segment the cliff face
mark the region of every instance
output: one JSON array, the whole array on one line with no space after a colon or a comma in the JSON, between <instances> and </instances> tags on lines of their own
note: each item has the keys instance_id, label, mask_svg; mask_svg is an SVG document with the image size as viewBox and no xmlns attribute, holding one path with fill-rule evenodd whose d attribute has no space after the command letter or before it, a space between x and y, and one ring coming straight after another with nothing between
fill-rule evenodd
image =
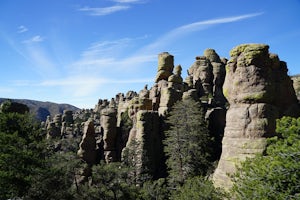
<instances>
[{"instance_id":1,"label":"cliff face","mask_svg":"<svg viewBox=\"0 0 300 200\"><path fill-rule=\"evenodd\" d=\"M284 115L298 116L299 112L299 105L293 87L292 82L287 74L287 68L285 63L279 60L278 56L269 53L267 45L257 44L239 45L230 51L231 58L226 66L226 76L223 88L224 93L230 105L226 117L226 124L225 131L222 143L222 154L213 178L216 185L227 188L230 187L231 182L228 174L234 173L236 166L247 157L253 157L256 153L261 153L265 150L266 138L275 135L276 119Z\"/></svg>"},{"instance_id":2,"label":"cliff face","mask_svg":"<svg viewBox=\"0 0 300 200\"><path fill-rule=\"evenodd\" d=\"M149 90L147 85L138 93L130 91L126 94L118 94L111 100L100 100L93 110L83 110L75 112L65 111L63 115L56 115L53 119L49 117L44 125L49 137L78 137L83 135L78 154L86 163L93 164L102 160L108 162L121 161L126 153L131 152L130 158L137 162L141 172L146 167L154 177L161 177L164 173L164 157L162 141L164 137L164 120L174 103L182 99L191 98L201 102L206 112L206 118L209 123L210 134L215 137L215 160L221 159L213 177L215 184L222 187L230 187L230 180L227 175L235 172L235 165L247 158L263 152L265 148L266 138L275 135L275 120L284 115L298 116L300 112L298 101L293 88L293 83L287 73L286 63L279 60L277 55L269 53L267 45L259 44L247 44L234 47L230 52L231 60L221 59L213 49L206 49L203 55L197 56L194 62L188 70L188 75L184 80L181 75L182 67L179 65L175 66L173 56L166 52L159 54L158 59L157 73L154 84ZM299 94L298 79L293 78L295 87Z\"/></svg>"}]
</instances>

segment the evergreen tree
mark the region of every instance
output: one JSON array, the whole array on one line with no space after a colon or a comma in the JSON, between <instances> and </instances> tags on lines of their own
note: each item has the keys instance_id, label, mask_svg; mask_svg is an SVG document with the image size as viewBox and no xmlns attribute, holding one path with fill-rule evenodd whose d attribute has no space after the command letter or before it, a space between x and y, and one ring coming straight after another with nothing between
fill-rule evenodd
<instances>
[{"instance_id":1,"label":"evergreen tree","mask_svg":"<svg viewBox=\"0 0 300 200\"><path fill-rule=\"evenodd\" d=\"M209 164L208 160L210 144L210 139L202 108L201 109L200 103L190 99L177 102L173 107L169 117L166 119L170 127L165 133L166 137L164 141L165 148L164 148L167 158L166 164L167 164L169 176L168 179L171 187L176 187L176 185L182 185L187 178L199 175L205 175L210 164Z\"/></svg>"},{"instance_id":2,"label":"evergreen tree","mask_svg":"<svg viewBox=\"0 0 300 200\"><path fill-rule=\"evenodd\" d=\"M279 136L268 139L268 144L265 155L257 155L256 157L247 159L238 170L233 179L234 183L232 191L235 195L235 199L276 199L280 200L287 199L300 199L300 123L300 118L297 119L289 117L284 117L280 120L277 120L277 127L276 131Z\"/></svg>"},{"instance_id":3,"label":"evergreen tree","mask_svg":"<svg viewBox=\"0 0 300 200\"><path fill-rule=\"evenodd\" d=\"M146 200L162 200L169 199L170 193L167 186L167 182L165 178L160 178L160 179L152 181L150 180L143 183L143 187L140 189L140 193L141 199Z\"/></svg>"},{"instance_id":4,"label":"evergreen tree","mask_svg":"<svg viewBox=\"0 0 300 200\"><path fill-rule=\"evenodd\" d=\"M23 199L26 200L37 200L41 199L46 200L58 199L63 200L70 200L74 199L74 195L76 194L78 185L77 186L75 176L79 169L80 163L75 153L69 152L55 152L48 155L45 159L42 167L34 169L34 174L32 178L32 183Z\"/></svg>"},{"instance_id":5,"label":"evergreen tree","mask_svg":"<svg viewBox=\"0 0 300 200\"><path fill-rule=\"evenodd\" d=\"M218 200L225 199L226 195L225 192L220 189L216 189L211 181L201 177L196 176L189 179L187 179L185 183L176 190L173 194L170 199L183 200L201 199L202 200Z\"/></svg>"},{"instance_id":6,"label":"evergreen tree","mask_svg":"<svg viewBox=\"0 0 300 200\"><path fill-rule=\"evenodd\" d=\"M111 163L107 164L101 163L92 167L92 172L91 183L87 183L80 187L80 192L76 195L76 199L97 200L116 200L120 199L133 200L138 198L138 188L134 185L129 182L131 181L128 175L128 169L119 163Z\"/></svg>"},{"instance_id":7,"label":"evergreen tree","mask_svg":"<svg viewBox=\"0 0 300 200\"><path fill-rule=\"evenodd\" d=\"M42 166L42 160L44 155L43 144L42 140L43 136L38 124L34 120L26 110L24 106L17 105L16 107L12 107L11 102L7 102L1 106L0 115L0 199L5 199L23 197L32 183L32 178L34 174L33 170Z\"/></svg>"}]
</instances>

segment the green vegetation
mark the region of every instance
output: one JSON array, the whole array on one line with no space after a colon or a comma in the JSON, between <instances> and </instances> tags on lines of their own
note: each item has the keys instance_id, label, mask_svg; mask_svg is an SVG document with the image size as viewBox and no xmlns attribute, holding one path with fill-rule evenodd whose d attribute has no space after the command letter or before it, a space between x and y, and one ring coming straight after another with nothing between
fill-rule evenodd
<instances>
[{"instance_id":1,"label":"green vegetation","mask_svg":"<svg viewBox=\"0 0 300 200\"><path fill-rule=\"evenodd\" d=\"M284 117L277 121L277 130L278 136L273 138L268 139L268 144L265 155L257 155L255 158L246 160L233 178L234 184L232 192L235 194L237 199L299 199L300 197L300 150L299 152L300 144L300 118L297 119L289 117Z\"/></svg>"},{"instance_id":2,"label":"green vegetation","mask_svg":"<svg viewBox=\"0 0 300 200\"><path fill-rule=\"evenodd\" d=\"M13 199L19 197L25 200L40 199L79 199L139 199L143 200L164 199L223 199L230 195L215 187L208 178L212 166L210 145L213 139L209 136L201 105L192 99L177 102L173 107L167 120L169 128L165 131L164 149L167 157L166 162L168 170L168 176L153 180L139 160L140 156L147 157L138 151L140 143L133 141L132 148L124 152L125 156L122 163L102 163L92 166L88 166L78 159L76 153L78 146L77 139L67 139L45 140L45 133L28 113L26 108L21 106L16 110L10 108L8 103L0 110L0 199ZM244 162L233 177L234 184L230 196L239 199L300 199L300 155L299 151L300 143L300 118L284 117L277 121L277 136L267 140L268 144L264 155L259 155ZM89 176L84 179L81 178L87 171Z\"/></svg>"},{"instance_id":3,"label":"green vegetation","mask_svg":"<svg viewBox=\"0 0 300 200\"><path fill-rule=\"evenodd\" d=\"M106 200L127 199L132 200L137 198L139 194L137 189L139 188L133 184L132 184L131 180L128 174L128 169L123 165L119 163L109 163L111 164L100 163L99 165L95 165L92 169L91 183L88 182L81 186L78 193L75 196L76 199L95 200Z\"/></svg>"},{"instance_id":4,"label":"green vegetation","mask_svg":"<svg viewBox=\"0 0 300 200\"><path fill-rule=\"evenodd\" d=\"M188 100L180 101L175 104L167 120L168 124L170 125L170 129L166 133L166 138L164 141L167 158L166 162L168 169L167 186L169 199L222 199L226 194L219 189L214 188L212 182L208 180L209 172L213 165L211 158L212 148L211 150L213 139L209 134L206 122L204 118L204 113L199 102L197 102L189 98Z\"/></svg>"},{"instance_id":5,"label":"green vegetation","mask_svg":"<svg viewBox=\"0 0 300 200\"><path fill-rule=\"evenodd\" d=\"M189 179L188 178L184 184L185 185L180 186L177 190L173 195L171 199L182 200L190 200L194 199L209 200L218 200L223 199L227 196L226 195L223 191L214 187L212 182L202 177L201 177L196 176Z\"/></svg>"},{"instance_id":6,"label":"green vegetation","mask_svg":"<svg viewBox=\"0 0 300 200\"><path fill-rule=\"evenodd\" d=\"M41 132L31 116L26 112L24 113L21 109L20 113L16 112L9 112L13 110L9 108L10 104L8 101L2 108L0 114L0 199L8 199L14 197L21 197L26 193L32 182L32 177L34 174L32 170L41 166L42 166L43 151L41 145L42 136Z\"/></svg>"}]
</instances>

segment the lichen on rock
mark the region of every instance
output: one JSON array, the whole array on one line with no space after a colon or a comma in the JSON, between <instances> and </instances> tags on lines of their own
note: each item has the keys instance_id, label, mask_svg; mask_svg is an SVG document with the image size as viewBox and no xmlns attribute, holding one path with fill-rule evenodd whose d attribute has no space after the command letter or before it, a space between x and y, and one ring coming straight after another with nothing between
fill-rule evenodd
<instances>
[{"instance_id":1,"label":"lichen on rock","mask_svg":"<svg viewBox=\"0 0 300 200\"><path fill-rule=\"evenodd\" d=\"M265 150L266 138L273 136L275 133L276 119L284 115L299 116L300 112L298 101L293 90L292 83L287 74L287 68L285 63L279 60L278 55L268 53L269 46L262 44L244 44L233 48L230 52L231 58L226 67L226 76L223 88L223 92L229 102L230 106L226 116L226 125L222 145L222 154L213 178L216 186L220 187L229 188L231 184L229 174L234 174L236 166L247 157L252 157L256 154L261 153Z\"/></svg>"}]
</instances>

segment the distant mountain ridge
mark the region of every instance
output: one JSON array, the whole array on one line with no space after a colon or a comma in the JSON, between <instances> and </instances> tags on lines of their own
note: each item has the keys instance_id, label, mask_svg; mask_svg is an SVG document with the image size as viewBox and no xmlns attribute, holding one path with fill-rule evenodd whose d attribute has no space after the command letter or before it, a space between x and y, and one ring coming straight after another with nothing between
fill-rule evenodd
<instances>
[{"instance_id":1,"label":"distant mountain ridge","mask_svg":"<svg viewBox=\"0 0 300 200\"><path fill-rule=\"evenodd\" d=\"M80 109L70 104L61 104L50 102L46 102L33 100L25 99L14 99L4 98L0 98L0 104L6 100L10 100L13 102L21 103L27 105L32 113L36 116L36 118L42 121L46 121L48 115L52 116L52 117L57 114L62 114L64 110L70 110L75 111Z\"/></svg>"}]
</instances>

